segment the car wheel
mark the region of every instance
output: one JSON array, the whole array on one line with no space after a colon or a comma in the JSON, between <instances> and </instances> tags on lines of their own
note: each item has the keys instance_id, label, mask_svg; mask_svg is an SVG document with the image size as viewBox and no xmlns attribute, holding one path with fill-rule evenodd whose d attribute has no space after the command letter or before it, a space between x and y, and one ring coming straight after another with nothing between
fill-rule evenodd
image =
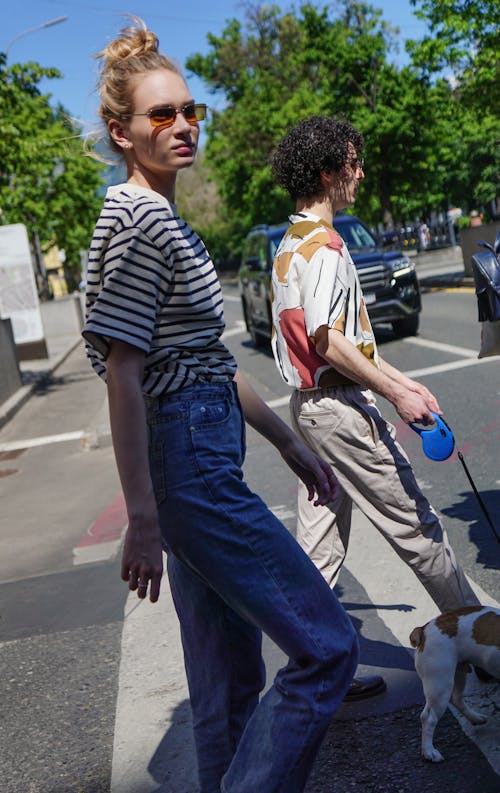
<instances>
[{"instance_id":1,"label":"car wheel","mask_svg":"<svg viewBox=\"0 0 500 793\"><path fill-rule=\"evenodd\" d=\"M265 346L268 340L256 330L254 325L249 315L249 314L246 302L243 298L242 301L242 307L246 328L251 338L253 345L257 348Z\"/></svg>"},{"instance_id":2,"label":"car wheel","mask_svg":"<svg viewBox=\"0 0 500 793\"><path fill-rule=\"evenodd\" d=\"M414 315L403 319L392 321L392 327L395 335L400 338L416 335L419 327L419 314Z\"/></svg>"},{"instance_id":3,"label":"car wheel","mask_svg":"<svg viewBox=\"0 0 500 793\"><path fill-rule=\"evenodd\" d=\"M267 345L268 341L266 337L257 331L252 323L250 323L249 332L253 344L256 348L260 348Z\"/></svg>"}]
</instances>

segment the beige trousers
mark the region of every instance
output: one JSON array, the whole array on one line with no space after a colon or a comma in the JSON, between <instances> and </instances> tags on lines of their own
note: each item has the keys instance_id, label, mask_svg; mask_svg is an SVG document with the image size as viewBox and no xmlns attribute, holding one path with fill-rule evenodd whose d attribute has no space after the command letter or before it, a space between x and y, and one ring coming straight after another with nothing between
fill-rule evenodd
<instances>
[{"instance_id":1,"label":"beige trousers","mask_svg":"<svg viewBox=\"0 0 500 793\"><path fill-rule=\"evenodd\" d=\"M330 463L341 485L338 498L326 507L315 507L308 500L306 487L299 481L297 539L332 588L335 584L348 548L353 502L359 508L388 541L402 560L410 566L440 610L444 611L479 603L457 561L438 517L418 486L407 455L395 439L395 428L385 421L376 406L373 393L359 386L342 386L314 391L294 391L290 405L293 426L296 432L313 450Z\"/></svg>"}]
</instances>

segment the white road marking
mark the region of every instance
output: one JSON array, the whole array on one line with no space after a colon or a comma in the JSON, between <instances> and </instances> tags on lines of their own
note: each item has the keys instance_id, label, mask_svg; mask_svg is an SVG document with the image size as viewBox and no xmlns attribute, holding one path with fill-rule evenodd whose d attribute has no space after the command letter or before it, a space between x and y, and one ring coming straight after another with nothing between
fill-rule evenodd
<instances>
[{"instance_id":1,"label":"white road marking","mask_svg":"<svg viewBox=\"0 0 500 793\"><path fill-rule=\"evenodd\" d=\"M284 521L290 518L296 518L296 512L285 505L276 505L278 506L269 507L270 511L281 521Z\"/></svg>"},{"instance_id":2,"label":"white road marking","mask_svg":"<svg viewBox=\"0 0 500 793\"><path fill-rule=\"evenodd\" d=\"M463 357L477 358L479 351L438 342L424 338L420 337L407 337L401 340L405 343L426 348L447 352Z\"/></svg>"},{"instance_id":3,"label":"white road marking","mask_svg":"<svg viewBox=\"0 0 500 793\"><path fill-rule=\"evenodd\" d=\"M466 367L491 363L498 363L500 360L500 356L492 356L480 359L474 359L468 358L447 363L404 372L408 377L423 377L429 375L450 371Z\"/></svg>"},{"instance_id":4,"label":"white road marking","mask_svg":"<svg viewBox=\"0 0 500 793\"><path fill-rule=\"evenodd\" d=\"M153 605L147 600L139 601L136 594L131 592L126 603L121 648L110 793L149 793L161 791L172 793L195 793L198 789L196 779L195 756L188 696L178 622L170 592L167 576L163 578L159 601Z\"/></svg>"},{"instance_id":5,"label":"white road marking","mask_svg":"<svg viewBox=\"0 0 500 793\"><path fill-rule=\"evenodd\" d=\"M123 528L122 536L118 539L105 542L96 543L92 545L82 546L73 547L73 564L76 566L103 561L108 561L116 558L121 546L124 535L127 527Z\"/></svg>"},{"instance_id":6,"label":"white road marking","mask_svg":"<svg viewBox=\"0 0 500 793\"><path fill-rule=\"evenodd\" d=\"M239 303L241 302L241 298L239 296L235 296L224 294L223 298L224 302L235 302Z\"/></svg>"},{"instance_id":7,"label":"white road marking","mask_svg":"<svg viewBox=\"0 0 500 793\"><path fill-rule=\"evenodd\" d=\"M84 431L80 430L56 435L44 436L28 439L0 443L0 452L5 452L36 447L49 444L81 439L84 435Z\"/></svg>"},{"instance_id":8,"label":"white road marking","mask_svg":"<svg viewBox=\"0 0 500 793\"><path fill-rule=\"evenodd\" d=\"M178 621L170 592L168 578L164 574L159 601L155 604L138 600L136 593L130 593L126 603L122 638L114 737L111 786L110 793L193 793L198 790L191 718ZM271 642L265 642L266 660L277 668L285 663ZM282 520L296 515L284 505L276 505L270 509Z\"/></svg>"},{"instance_id":9,"label":"white road marking","mask_svg":"<svg viewBox=\"0 0 500 793\"><path fill-rule=\"evenodd\" d=\"M266 403L271 409L282 407L288 404L290 401L291 391L288 395L271 400L267 401Z\"/></svg>"},{"instance_id":10,"label":"white road marking","mask_svg":"<svg viewBox=\"0 0 500 793\"><path fill-rule=\"evenodd\" d=\"M225 330L222 335L222 339L236 335L237 335L246 331L245 321L239 319L232 328Z\"/></svg>"},{"instance_id":11,"label":"white road marking","mask_svg":"<svg viewBox=\"0 0 500 793\"><path fill-rule=\"evenodd\" d=\"M110 793L195 793L197 789L191 721L178 622L165 575L159 602L155 604L138 600L135 593L130 593L125 609L119 677ZM409 646L409 634L414 626L423 624L437 614L436 607L410 569L396 558L389 545L359 511L355 508L346 567L365 589L371 602L379 607L376 613L411 656L414 652ZM485 756L496 773L500 773L500 762L497 737L500 726L500 693L495 686L478 684L475 691L468 682L467 697L475 698L471 705L491 714L488 723L479 727L472 727L458 719L465 732ZM264 654L270 676L283 662L280 652L266 639L264 643ZM478 585L471 583L482 603L499 606ZM414 609L411 613L393 610L394 603L404 603ZM420 722L416 717L415 734L419 734ZM277 505L273 509L277 514L284 506Z\"/></svg>"}]
</instances>

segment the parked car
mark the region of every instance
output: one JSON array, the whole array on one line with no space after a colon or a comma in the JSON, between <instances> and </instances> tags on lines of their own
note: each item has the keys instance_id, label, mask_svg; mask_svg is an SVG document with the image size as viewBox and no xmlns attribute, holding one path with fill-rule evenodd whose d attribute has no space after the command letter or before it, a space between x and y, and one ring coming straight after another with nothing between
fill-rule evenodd
<instances>
[{"instance_id":1,"label":"parked car","mask_svg":"<svg viewBox=\"0 0 500 793\"><path fill-rule=\"evenodd\" d=\"M340 214L333 219L333 225L345 241L357 269L368 311L372 324L390 323L395 334L400 337L417 334L421 307L421 296L415 266L408 257L398 250L383 250L370 230L358 217ZM257 346L267 343L271 337L272 325L270 282L274 257L279 244L287 228L286 224L273 226L261 225L253 228L246 237L243 248L239 277L240 292L245 323L253 342Z\"/></svg>"}]
</instances>

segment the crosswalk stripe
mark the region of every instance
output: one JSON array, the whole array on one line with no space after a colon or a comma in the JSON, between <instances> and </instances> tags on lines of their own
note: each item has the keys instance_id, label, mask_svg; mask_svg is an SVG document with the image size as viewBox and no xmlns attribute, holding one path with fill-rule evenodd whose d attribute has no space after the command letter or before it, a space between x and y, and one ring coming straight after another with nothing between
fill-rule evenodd
<instances>
[{"instance_id":1,"label":"crosswalk stripe","mask_svg":"<svg viewBox=\"0 0 500 793\"><path fill-rule=\"evenodd\" d=\"M191 720L178 624L166 577L164 577L159 603L153 605L146 601L139 601L134 592L129 595L125 610L112 768L111 793L152 793L160 788L173 793L193 793L197 790ZM409 634L415 625L421 625L436 615L436 606L408 567L397 559L389 545L359 511L355 508L348 556L344 567L364 588L379 617L409 654L414 652L409 645ZM500 754L497 737L500 729L500 693L491 686L483 686L479 694L473 683L468 683L467 696L482 698L472 706L492 711L488 722L479 728L472 727L454 712L465 732L485 756L496 773L500 773ZM264 655L270 678L283 662L280 651L268 640L264 640ZM496 602L471 581L472 586L484 604L499 606ZM406 603L412 608L411 612L393 610L394 603ZM285 505L278 505L272 510L283 517ZM388 670L389 687L394 676L399 670ZM418 717L415 724L416 736L421 731ZM294 517L289 509L285 517ZM362 710L355 717L362 718Z\"/></svg>"}]
</instances>

